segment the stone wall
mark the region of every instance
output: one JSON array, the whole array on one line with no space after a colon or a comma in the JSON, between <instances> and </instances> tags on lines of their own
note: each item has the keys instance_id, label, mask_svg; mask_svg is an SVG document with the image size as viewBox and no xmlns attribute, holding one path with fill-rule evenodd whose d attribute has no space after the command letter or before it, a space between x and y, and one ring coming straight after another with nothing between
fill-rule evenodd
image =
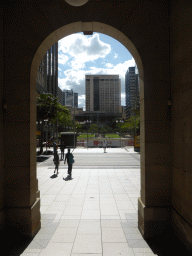
<instances>
[{"instance_id":1,"label":"stone wall","mask_svg":"<svg viewBox=\"0 0 192 256\"><path fill-rule=\"evenodd\" d=\"M191 62L192 58L192 49L191 45L192 37L192 20L191 15L192 5L191 1L183 0L185 1L177 1L177 5L172 3L171 8L171 25L170 30L171 34L170 43L171 53L172 103L172 137L171 135L172 143L172 196L173 214L172 219L174 227L179 234L179 237L185 237L185 243L192 243L192 75L192 66Z\"/></svg>"}]
</instances>

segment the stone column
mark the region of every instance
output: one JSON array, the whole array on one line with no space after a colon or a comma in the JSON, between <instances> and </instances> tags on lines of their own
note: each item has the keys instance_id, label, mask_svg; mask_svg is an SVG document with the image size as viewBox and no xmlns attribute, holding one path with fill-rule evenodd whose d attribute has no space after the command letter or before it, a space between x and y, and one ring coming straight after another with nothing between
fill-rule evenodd
<instances>
[{"instance_id":1,"label":"stone column","mask_svg":"<svg viewBox=\"0 0 192 256\"><path fill-rule=\"evenodd\" d=\"M4 114L3 133L3 146L4 154L3 177L4 210L5 218L4 223L6 227L10 226L16 228L20 232L30 237L34 236L40 228L40 195L38 189L38 183L36 175L36 83L30 85L31 50L23 50L24 54L20 54L20 59L18 62L18 53L11 52L11 59L8 52L10 49L7 47L5 62L6 70L3 88L3 98L6 103L6 110Z\"/></svg>"},{"instance_id":2,"label":"stone column","mask_svg":"<svg viewBox=\"0 0 192 256\"><path fill-rule=\"evenodd\" d=\"M144 69L144 74L145 78L144 83L142 76L140 79L140 97L141 119L141 195L138 201L138 213L139 229L144 238L151 237L159 234L169 227L170 222L172 201L171 194L171 123L170 119L168 102L170 95L169 66L168 58L166 56L165 52L158 53L155 49L155 46L151 46L152 49L146 49L146 54L153 52L151 59L145 62ZM164 57L167 61L163 61Z\"/></svg>"}]
</instances>

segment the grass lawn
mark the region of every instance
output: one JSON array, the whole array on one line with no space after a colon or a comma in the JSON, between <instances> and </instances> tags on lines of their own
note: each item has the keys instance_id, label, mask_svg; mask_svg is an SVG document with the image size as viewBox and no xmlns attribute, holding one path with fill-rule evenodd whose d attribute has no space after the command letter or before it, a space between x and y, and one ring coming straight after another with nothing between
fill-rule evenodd
<instances>
[{"instance_id":1,"label":"grass lawn","mask_svg":"<svg viewBox=\"0 0 192 256\"><path fill-rule=\"evenodd\" d=\"M105 134L105 138L119 138L121 137L117 134ZM86 139L87 138L87 134L82 134L78 136L78 139ZM88 134L88 138L95 138L95 134Z\"/></svg>"},{"instance_id":2,"label":"grass lawn","mask_svg":"<svg viewBox=\"0 0 192 256\"><path fill-rule=\"evenodd\" d=\"M78 136L77 139L83 139L87 138L87 134L82 134ZM95 138L95 135L93 134L88 134L88 138Z\"/></svg>"},{"instance_id":3,"label":"grass lawn","mask_svg":"<svg viewBox=\"0 0 192 256\"><path fill-rule=\"evenodd\" d=\"M108 138L119 138L121 137L117 134L106 134L105 137Z\"/></svg>"}]
</instances>

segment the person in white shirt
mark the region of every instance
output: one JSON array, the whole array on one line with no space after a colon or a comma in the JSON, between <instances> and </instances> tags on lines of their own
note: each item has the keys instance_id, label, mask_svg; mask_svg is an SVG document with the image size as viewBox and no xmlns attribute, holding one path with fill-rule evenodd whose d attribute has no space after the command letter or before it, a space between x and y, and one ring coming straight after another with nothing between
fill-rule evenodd
<instances>
[{"instance_id":1,"label":"person in white shirt","mask_svg":"<svg viewBox=\"0 0 192 256\"><path fill-rule=\"evenodd\" d=\"M103 142L104 153L106 153L106 148L107 144L105 140Z\"/></svg>"}]
</instances>

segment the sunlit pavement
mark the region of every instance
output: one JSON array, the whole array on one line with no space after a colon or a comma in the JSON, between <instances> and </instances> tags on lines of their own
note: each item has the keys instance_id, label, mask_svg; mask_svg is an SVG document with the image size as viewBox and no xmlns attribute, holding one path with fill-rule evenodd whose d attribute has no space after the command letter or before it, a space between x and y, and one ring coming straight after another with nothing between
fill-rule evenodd
<instances>
[{"instance_id":1,"label":"sunlit pavement","mask_svg":"<svg viewBox=\"0 0 192 256\"><path fill-rule=\"evenodd\" d=\"M81 148L76 148L73 153L75 158L75 162L71 180L67 176L67 167L61 160L60 164L58 177L54 175L53 155L48 160L37 165L37 173L41 198L41 229L26 249L21 255L27 255L54 256L58 255L71 256L115 256L122 255L134 256L155 255L140 234L138 229L137 212L137 202L140 195L140 154L134 152L133 148L107 148L107 153L104 153L102 148L95 148L91 149Z\"/></svg>"}]
</instances>

